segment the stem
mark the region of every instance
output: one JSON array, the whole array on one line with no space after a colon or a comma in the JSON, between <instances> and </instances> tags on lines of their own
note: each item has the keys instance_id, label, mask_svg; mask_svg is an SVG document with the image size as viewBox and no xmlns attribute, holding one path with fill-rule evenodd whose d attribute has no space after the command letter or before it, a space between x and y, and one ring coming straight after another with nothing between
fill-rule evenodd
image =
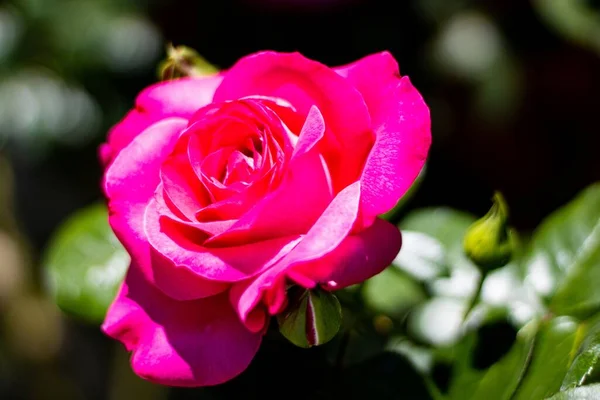
<instances>
[{"instance_id":1,"label":"stem","mask_svg":"<svg viewBox=\"0 0 600 400\"><path fill-rule=\"evenodd\" d=\"M468 306L463 316L463 323L466 322L469 315L473 310L477 304L478 301L483 287L483 284L487 275L484 271L482 274L478 283L477 288L474 294L471 298Z\"/></svg>"}]
</instances>

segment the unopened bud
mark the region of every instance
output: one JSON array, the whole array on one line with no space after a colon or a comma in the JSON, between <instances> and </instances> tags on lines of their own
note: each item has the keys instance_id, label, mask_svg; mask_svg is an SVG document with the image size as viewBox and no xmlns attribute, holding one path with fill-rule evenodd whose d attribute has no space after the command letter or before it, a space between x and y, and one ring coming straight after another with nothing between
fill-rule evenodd
<instances>
[{"instance_id":1,"label":"unopened bud","mask_svg":"<svg viewBox=\"0 0 600 400\"><path fill-rule=\"evenodd\" d=\"M298 287L291 287L289 291L289 304L285 311L277 316L280 331L284 337L297 346L305 348L323 344L329 341L336 335L340 328L342 319L341 306L336 296L329 292L319 288L309 290Z\"/></svg>"},{"instance_id":2,"label":"unopened bud","mask_svg":"<svg viewBox=\"0 0 600 400\"><path fill-rule=\"evenodd\" d=\"M478 220L469 227L464 238L464 250L467 256L478 266L485 272L501 267L507 264L511 259L516 247L516 238L508 226L508 208L502 195L497 191L493 198L493 204L491 208L485 216Z\"/></svg>"},{"instance_id":3,"label":"unopened bud","mask_svg":"<svg viewBox=\"0 0 600 400\"><path fill-rule=\"evenodd\" d=\"M170 44L167 47L167 58L159 64L158 72L160 80L169 80L184 77L197 77L211 75L219 71L218 69L209 63L193 49L185 46L179 46L175 47Z\"/></svg>"}]
</instances>

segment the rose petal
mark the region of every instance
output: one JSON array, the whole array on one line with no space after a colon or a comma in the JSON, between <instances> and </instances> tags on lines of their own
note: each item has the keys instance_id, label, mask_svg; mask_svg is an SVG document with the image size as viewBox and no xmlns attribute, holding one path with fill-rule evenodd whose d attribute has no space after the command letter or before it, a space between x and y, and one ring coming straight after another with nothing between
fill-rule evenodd
<instances>
[{"instance_id":1,"label":"rose petal","mask_svg":"<svg viewBox=\"0 0 600 400\"><path fill-rule=\"evenodd\" d=\"M148 87L140 93L136 99L135 108L129 112L121 122L114 126L108 135L107 143L101 146L100 151L101 161L106 167L117 153L131 142L135 137L152 124L162 119L175 116L187 118L191 117L195 111L211 102L215 91L222 80L221 75L199 78L184 78L161 82Z\"/></svg>"},{"instance_id":2,"label":"rose petal","mask_svg":"<svg viewBox=\"0 0 600 400\"><path fill-rule=\"evenodd\" d=\"M249 331L254 332L259 332L263 331L267 327L268 317L265 309L257 307L249 314L247 319L244 324Z\"/></svg>"},{"instance_id":3,"label":"rose petal","mask_svg":"<svg viewBox=\"0 0 600 400\"><path fill-rule=\"evenodd\" d=\"M226 199L236 193L232 188L226 186L222 183L225 173L228 160L231 154L236 149L233 147L223 147L206 156L201 162L197 170L196 174L200 174L200 180L210 195L212 202L217 202Z\"/></svg>"},{"instance_id":4,"label":"rose petal","mask_svg":"<svg viewBox=\"0 0 600 400\"><path fill-rule=\"evenodd\" d=\"M429 110L418 91L414 88L407 77L403 77L400 81L390 86L379 98L379 102L372 104L373 127L376 134L376 141L368 157L362 174L361 181L363 188L361 203L361 209L366 215L375 216L389 211L408 190L420 172L425 162L431 142L430 121Z\"/></svg>"},{"instance_id":5,"label":"rose petal","mask_svg":"<svg viewBox=\"0 0 600 400\"><path fill-rule=\"evenodd\" d=\"M297 111L289 101L279 98L267 96L256 95L248 96L243 98L257 100L275 113L284 123L288 130L288 139L292 145L294 147L298 138L296 135L301 129L304 123L304 118Z\"/></svg>"},{"instance_id":6,"label":"rose petal","mask_svg":"<svg viewBox=\"0 0 600 400\"><path fill-rule=\"evenodd\" d=\"M162 162L171 151L181 132L187 124L186 120L179 118L168 118L151 126L138 136L125 148L117 156L105 174L104 181L105 191L109 200L109 221L116 235L123 244L147 280L153 283L160 282L162 286L167 288L185 281L187 286L176 291L181 297L192 291L196 299L209 296L227 289L223 284L200 279L192 280L183 273L179 275L175 273L167 279L163 279L165 274L154 270L153 265L156 260L152 255L144 227L145 210L151 198L154 202L154 193L160 181L159 170Z\"/></svg>"},{"instance_id":7,"label":"rose petal","mask_svg":"<svg viewBox=\"0 0 600 400\"><path fill-rule=\"evenodd\" d=\"M133 138L143 131L152 124L164 118L161 114L149 114L133 108L122 120L112 127L107 136L107 143L101 144L99 152L100 158L102 165L107 166L119 151L129 144Z\"/></svg>"},{"instance_id":8,"label":"rose petal","mask_svg":"<svg viewBox=\"0 0 600 400\"><path fill-rule=\"evenodd\" d=\"M182 302L176 301L167 297L147 283L136 267L132 266L115 300L109 309L102 329L108 335L121 341L129 351L133 352L131 359L132 368L138 375L155 383L171 386L203 386L214 385L230 380L245 370L258 350L262 334L249 332L240 322L227 300L227 296L216 296L201 300Z\"/></svg>"},{"instance_id":9,"label":"rose petal","mask_svg":"<svg viewBox=\"0 0 600 400\"><path fill-rule=\"evenodd\" d=\"M189 228L196 229L203 232L209 236L217 235L222 233L230 229L232 225L237 221L235 220L218 220L207 222L189 222L180 220L172 217L174 215L162 215L160 218L161 223L164 227L164 222L169 221L168 223L176 229L185 229ZM180 228L175 227L179 224Z\"/></svg>"},{"instance_id":10,"label":"rose petal","mask_svg":"<svg viewBox=\"0 0 600 400\"><path fill-rule=\"evenodd\" d=\"M341 134L352 136L355 133L361 133L370 129L370 118L362 98L356 90L330 68L320 63L306 58L299 53L260 52L240 59L228 72L214 94L214 101L223 101L237 99L244 96L261 95L284 99L293 105L301 115L306 116L313 105L317 106L326 117L333 130Z\"/></svg>"},{"instance_id":11,"label":"rose petal","mask_svg":"<svg viewBox=\"0 0 600 400\"><path fill-rule=\"evenodd\" d=\"M151 257L153 264L153 277L157 287L165 294L175 300L192 300L210 297L223 292L227 290L231 286L227 283L217 282L213 280L204 279L185 268L178 268L170 261L156 251L151 250Z\"/></svg>"},{"instance_id":12,"label":"rose petal","mask_svg":"<svg viewBox=\"0 0 600 400\"><path fill-rule=\"evenodd\" d=\"M325 122L323 116L320 111L316 106L312 106L308 114L302 129L299 135L298 140L293 152L293 158L298 157L312 150L323 137L325 132Z\"/></svg>"},{"instance_id":13,"label":"rose petal","mask_svg":"<svg viewBox=\"0 0 600 400\"><path fill-rule=\"evenodd\" d=\"M149 113L159 113L165 116L169 116L173 115L190 117L200 108L212 102L215 91L221 83L223 79L222 73L217 75L202 77L190 77L182 78L160 82L150 86L140 93L136 102L137 107Z\"/></svg>"},{"instance_id":14,"label":"rose petal","mask_svg":"<svg viewBox=\"0 0 600 400\"><path fill-rule=\"evenodd\" d=\"M285 278L286 271L297 264L305 263L320 259L335 250L349 234L358 215L360 196L360 183L356 182L343 190L339 193L304 237L300 241L298 245L275 265L253 280L235 284L230 291L230 298L242 321L246 321L248 314L258 305L266 291L273 289L280 293L270 293L269 298L278 304L267 304L270 310L276 310L282 302L282 298L285 294L285 287L282 283Z\"/></svg>"},{"instance_id":15,"label":"rose petal","mask_svg":"<svg viewBox=\"0 0 600 400\"><path fill-rule=\"evenodd\" d=\"M191 221L179 212L177 208L172 205L170 199L165 194L160 184L155 193L154 199L156 202L156 209L160 217L161 223L166 220L167 220L170 225L177 224L182 225L184 229L196 229L202 232L202 235L208 237L222 232L229 228L236 220L218 220L207 222L197 222L195 219Z\"/></svg>"},{"instance_id":16,"label":"rose petal","mask_svg":"<svg viewBox=\"0 0 600 400\"><path fill-rule=\"evenodd\" d=\"M429 112L421 97L406 78L401 79L397 62L388 51L370 55L353 63L335 68L337 73L344 77L361 92L370 111L374 128L377 134L377 141L363 174L365 213L372 215L384 212L392 208L412 183L423 166L430 143Z\"/></svg>"},{"instance_id":17,"label":"rose petal","mask_svg":"<svg viewBox=\"0 0 600 400\"><path fill-rule=\"evenodd\" d=\"M238 220L231 228L213 237L207 241L207 245L216 246L221 246L236 242L244 242L262 240L280 235L297 234L306 232L327 206L333 197L333 192L330 175L326 164L316 151L311 151L322 138L325 130L323 118L317 107L312 107L294 150L287 175L280 187L263 199ZM293 215L286 211L291 209L295 210ZM303 192L303 196L298 196L299 191ZM307 192L303 189L307 187L311 187Z\"/></svg>"},{"instance_id":18,"label":"rose petal","mask_svg":"<svg viewBox=\"0 0 600 400\"><path fill-rule=\"evenodd\" d=\"M282 262L290 264L294 263L305 262L320 258L335 249L350 232L358 215L358 202L361 192L361 187L358 181L344 189L337 195L318 219L292 253L291 251Z\"/></svg>"},{"instance_id":19,"label":"rose petal","mask_svg":"<svg viewBox=\"0 0 600 400\"><path fill-rule=\"evenodd\" d=\"M391 223L377 218L372 225L358 234L349 236L332 252L316 262L297 265L288 273L291 279L304 282L304 286L312 286L319 284L328 289L335 290L354 284L359 283L377 274L390 265L394 258L399 252L401 245L401 237L399 229Z\"/></svg>"},{"instance_id":20,"label":"rose petal","mask_svg":"<svg viewBox=\"0 0 600 400\"><path fill-rule=\"evenodd\" d=\"M187 145L189 141L189 137L183 137L178 140L173 153L162 163L160 170L161 186L157 190L158 193L162 193L185 218L191 221L195 220L195 215L197 211L209 204L210 200L209 195L202 185L199 184L197 177L190 165L187 155Z\"/></svg>"},{"instance_id":21,"label":"rose petal","mask_svg":"<svg viewBox=\"0 0 600 400\"><path fill-rule=\"evenodd\" d=\"M204 238L198 237L195 241L195 237L201 233L191 228L186 229L180 225L175 231L160 223L160 216L156 200L151 200L145 215L145 232L151 246L166 259L170 261L168 266L161 263L154 263L153 267L171 269L174 274L180 269L187 269L201 278L223 282L233 282L248 278L270 267L293 248L299 240L297 236L284 236L271 240L224 248L207 248L197 244ZM158 287L163 288L162 282L155 282ZM172 291L167 289L170 295Z\"/></svg>"},{"instance_id":22,"label":"rose petal","mask_svg":"<svg viewBox=\"0 0 600 400\"><path fill-rule=\"evenodd\" d=\"M104 180L104 190L108 198L109 222L116 235L131 255L137 261L146 278L152 281L152 272L150 256L150 248L145 236L143 224L145 209L149 201L153 196L160 181L159 174L160 165L172 149L180 133L188 123L185 119L177 118L168 118L151 126L139 135L126 147L119 153L105 173Z\"/></svg>"},{"instance_id":23,"label":"rose petal","mask_svg":"<svg viewBox=\"0 0 600 400\"><path fill-rule=\"evenodd\" d=\"M376 106L380 103L382 94L386 92L388 88L391 84L397 84L400 78L398 63L389 52L379 52L381 53L372 54L350 64L334 68L337 73L347 79L362 95L371 113L376 110Z\"/></svg>"},{"instance_id":24,"label":"rose petal","mask_svg":"<svg viewBox=\"0 0 600 400\"><path fill-rule=\"evenodd\" d=\"M237 150L232 152L228 159L225 174L223 181L225 185L232 184L236 182L244 182L248 183L252 174L254 166L254 159L247 156Z\"/></svg>"},{"instance_id":25,"label":"rose petal","mask_svg":"<svg viewBox=\"0 0 600 400\"><path fill-rule=\"evenodd\" d=\"M225 206L229 209L239 210L238 204L242 204L244 212L253 205L255 199L264 197L270 182L279 178L279 171L283 170L293 151L293 147L288 130L276 114L267 106L275 104L268 99L246 98L241 100L212 105L199 110L192 119L188 131L191 135L188 150L188 159L198 178L204 185L212 197L213 205L208 213L221 212L215 209L221 208L219 203L223 201L237 204L233 207ZM246 174L250 178L248 182L239 181L233 182L225 181L228 161L234 151L239 151L241 155L247 155L254 165L252 170L248 170ZM241 212L236 215L226 215L226 219L238 218ZM230 199L235 195L237 199ZM207 214L203 210L200 214Z\"/></svg>"},{"instance_id":26,"label":"rose petal","mask_svg":"<svg viewBox=\"0 0 600 400\"><path fill-rule=\"evenodd\" d=\"M333 197L330 177L322 157L317 152L311 152L291 161L288 172L279 188L269 194L247 212L228 230L207 240L206 245L214 247L274 238L279 236L303 234L310 228L330 202Z\"/></svg>"}]
</instances>

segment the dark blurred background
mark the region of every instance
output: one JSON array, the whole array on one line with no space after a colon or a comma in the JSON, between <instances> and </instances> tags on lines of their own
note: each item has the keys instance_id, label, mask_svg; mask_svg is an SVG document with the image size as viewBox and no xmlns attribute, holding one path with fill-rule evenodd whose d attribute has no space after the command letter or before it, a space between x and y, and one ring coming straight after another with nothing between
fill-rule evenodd
<instances>
[{"instance_id":1,"label":"dark blurred background","mask_svg":"<svg viewBox=\"0 0 600 400\"><path fill-rule=\"evenodd\" d=\"M513 225L525 231L533 229L543 217L572 198L581 189L600 178L600 130L598 126L600 82L600 2L592 0L405 0L201 0L6 0L0 3L0 234L0 307L5 327L0 333L0 399L38 399L211 398L191 391L177 390L166 392L132 377L123 351L115 356L114 343L103 337L97 328L65 319L41 293L43 288L38 259L54 229L72 212L101 198L97 146L103 141L106 131L123 116L142 87L157 81L156 68L167 42L194 47L208 62L226 69L242 56L263 49L298 52L329 65L345 64L373 52L388 50L399 60L402 75L409 75L431 108L433 143L425 179L406 210L433 205L445 205L479 214L486 212L494 189L502 191L510 205ZM255 365L237 381L247 390L245 398L258 396L266 380L253 380L264 365L277 365L287 356L301 361L280 371L273 367L273 381L300 371L303 357L320 357L319 350L304 352L274 347L262 350ZM218 389L236 399L235 389Z\"/></svg>"}]
</instances>

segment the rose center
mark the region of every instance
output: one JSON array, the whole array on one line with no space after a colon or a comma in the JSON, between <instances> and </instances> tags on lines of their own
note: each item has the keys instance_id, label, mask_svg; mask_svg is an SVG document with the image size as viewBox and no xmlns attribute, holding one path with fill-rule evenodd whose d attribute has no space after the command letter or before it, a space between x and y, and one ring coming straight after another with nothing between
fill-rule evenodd
<instances>
[{"instance_id":1,"label":"rose center","mask_svg":"<svg viewBox=\"0 0 600 400\"><path fill-rule=\"evenodd\" d=\"M181 136L172 153L163 165L162 174L165 193L175 207L191 219L208 221L242 213L271 190L280 182L294 148L289 132L276 113L268 107L264 100L247 99L218 104L199 110Z\"/></svg>"}]
</instances>

